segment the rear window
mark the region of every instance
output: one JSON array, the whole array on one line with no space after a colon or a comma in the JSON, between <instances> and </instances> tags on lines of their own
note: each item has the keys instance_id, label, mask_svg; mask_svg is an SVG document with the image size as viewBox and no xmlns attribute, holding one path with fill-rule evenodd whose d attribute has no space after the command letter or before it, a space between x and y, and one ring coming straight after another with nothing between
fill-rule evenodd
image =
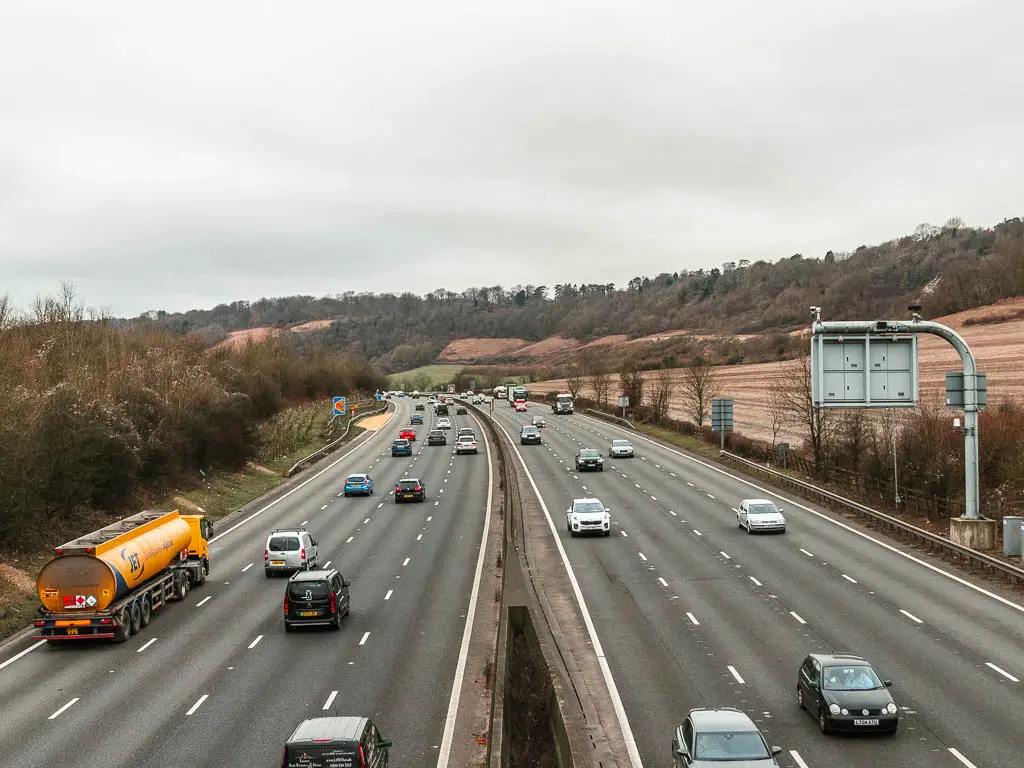
<instances>
[{"instance_id":1,"label":"rear window","mask_svg":"<svg viewBox=\"0 0 1024 768\"><path fill-rule=\"evenodd\" d=\"M360 763L356 745L348 742L335 744L294 745L287 747L285 765L289 768L356 768Z\"/></svg>"},{"instance_id":2,"label":"rear window","mask_svg":"<svg viewBox=\"0 0 1024 768\"><path fill-rule=\"evenodd\" d=\"M419 481L414 480L410 480L406 481L404 480L399 482L399 487L406 489L414 489L420 485Z\"/></svg>"},{"instance_id":3,"label":"rear window","mask_svg":"<svg viewBox=\"0 0 1024 768\"><path fill-rule=\"evenodd\" d=\"M522 430L522 434L527 435L531 435L538 434L538 430L534 427L524 427Z\"/></svg>"},{"instance_id":4,"label":"rear window","mask_svg":"<svg viewBox=\"0 0 1024 768\"><path fill-rule=\"evenodd\" d=\"M329 587L326 580L306 581L306 580L289 583L288 589L289 597L295 600L309 600L322 599L329 596Z\"/></svg>"},{"instance_id":5,"label":"rear window","mask_svg":"<svg viewBox=\"0 0 1024 768\"><path fill-rule=\"evenodd\" d=\"M594 449L582 449L579 454L581 458L596 458L600 455L598 451Z\"/></svg>"},{"instance_id":6,"label":"rear window","mask_svg":"<svg viewBox=\"0 0 1024 768\"><path fill-rule=\"evenodd\" d=\"M347 478L347 482L352 484L363 483L366 481L366 476L362 475L351 475Z\"/></svg>"},{"instance_id":7,"label":"rear window","mask_svg":"<svg viewBox=\"0 0 1024 768\"><path fill-rule=\"evenodd\" d=\"M268 548L272 552L286 552L300 550L299 538L296 536L272 536Z\"/></svg>"},{"instance_id":8,"label":"rear window","mask_svg":"<svg viewBox=\"0 0 1024 768\"><path fill-rule=\"evenodd\" d=\"M583 501L575 503L574 511L580 513L585 513L604 512L604 505L599 501Z\"/></svg>"}]
</instances>

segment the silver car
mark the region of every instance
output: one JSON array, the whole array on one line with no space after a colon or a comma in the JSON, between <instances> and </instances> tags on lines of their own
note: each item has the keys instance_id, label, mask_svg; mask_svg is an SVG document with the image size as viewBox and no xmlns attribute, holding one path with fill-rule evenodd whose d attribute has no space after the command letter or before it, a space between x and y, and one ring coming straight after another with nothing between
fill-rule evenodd
<instances>
[{"instance_id":1,"label":"silver car","mask_svg":"<svg viewBox=\"0 0 1024 768\"><path fill-rule=\"evenodd\" d=\"M777 532L784 533L786 529L786 521L781 508L777 507L774 502L764 499L744 499L736 510L737 527L746 529L749 535L756 532Z\"/></svg>"},{"instance_id":2,"label":"silver car","mask_svg":"<svg viewBox=\"0 0 1024 768\"><path fill-rule=\"evenodd\" d=\"M691 710L682 724L676 728L672 740L673 768L718 768L725 765L737 768L780 768L774 757L783 751L777 746L770 746L748 715L737 709L728 706L717 709L700 708Z\"/></svg>"},{"instance_id":3,"label":"silver car","mask_svg":"<svg viewBox=\"0 0 1024 768\"><path fill-rule=\"evenodd\" d=\"M610 445L608 455L612 458L635 458L635 449L628 440L622 439L615 439Z\"/></svg>"},{"instance_id":4,"label":"silver car","mask_svg":"<svg viewBox=\"0 0 1024 768\"><path fill-rule=\"evenodd\" d=\"M318 540L302 527L283 529L275 529L267 538L264 556L265 573L269 577L276 573L294 573L301 570L309 570L318 566Z\"/></svg>"}]
</instances>

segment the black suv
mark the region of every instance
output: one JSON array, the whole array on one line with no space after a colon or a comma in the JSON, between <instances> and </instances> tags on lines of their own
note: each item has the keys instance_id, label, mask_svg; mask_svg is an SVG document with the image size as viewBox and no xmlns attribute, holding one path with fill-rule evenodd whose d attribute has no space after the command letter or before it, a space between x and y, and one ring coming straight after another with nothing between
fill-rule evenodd
<instances>
[{"instance_id":1,"label":"black suv","mask_svg":"<svg viewBox=\"0 0 1024 768\"><path fill-rule=\"evenodd\" d=\"M428 433L427 440L427 445L446 445L447 441L446 435L443 430L433 429Z\"/></svg>"},{"instance_id":2,"label":"black suv","mask_svg":"<svg viewBox=\"0 0 1024 768\"><path fill-rule=\"evenodd\" d=\"M443 403L438 403L435 407L435 416L449 416L448 405Z\"/></svg>"},{"instance_id":3,"label":"black suv","mask_svg":"<svg viewBox=\"0 0 1024 768\"><path fill-rule=\"evenodd\" d=\"M340 630L342 618L350 612L349 584L335 568L299 572L288 580L284 602L285 630L291 632L295 626L327 626L334 630Z\"/></svg>"},{"instance_id":4,"label":"black suv","mask_svg":"<svg viewBox=\"0 0 1024 768\"><path fill-rule=\"evenodd\" d=\"M521 428L520 437L520 441L522 445L531 444L541 444L542 442L541 431L535 426L528 425Z\"/></svg>"},{"instance_id":5,"label":"black suv","mask_svg":"<svg viewBox=\"0 0 1024 768\"><path fill-rule=\"evenodd\" d=\"M281 763L282 768L329 768L333 766L351 766L355 768L388 768L388 751L392 744L391 740L382 738L377 728L368 718L357 716L307 718L298 725L286 742Z\"/></svg>"},{"instance_id":6,"label":"black suv","mask_svg":"<svg viewBox=\"0 0 1024 768\"><path fill-rule=\"evenodd\" d=\"M425 488L418 478L402 478L396 485L394 493L395 504L405 501L414 501L425 502Z\"/></svg>"},{"instance_id":7,"label":"black suv","mask_svg":"<svg viewBox=\"0 0 1024 768\"><path fill-rule=\"evenodd\" d=\"M604 467L604 462L600 454L596 449L588 448L581 448L575 456L575 466L577 471L590 470L603 471Z\"/></svg>"}]
</instances>

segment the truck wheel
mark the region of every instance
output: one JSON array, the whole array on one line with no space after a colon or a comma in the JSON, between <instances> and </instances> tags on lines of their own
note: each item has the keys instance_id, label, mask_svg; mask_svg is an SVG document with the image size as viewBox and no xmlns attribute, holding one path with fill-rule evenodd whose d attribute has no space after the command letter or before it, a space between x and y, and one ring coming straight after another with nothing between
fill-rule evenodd
<instances>
[{"instance_id":1,"label":"truck wheel","mask_svg":"<svg viewBox=\"0 0 1024 768\"><path fill-rule=\"evenodd\" d=\"M200 567L198 575L196 585L201 585L205 583L209 569L208 562L206 558L202 558L200 563Z\"/></svg>"},{"instance_id":2,"label":"truck wheel","mask_svg":"<svg viewBox=\"0 0 1024 768\"><path fill-rule=\"evenodd\" d=\"M130 620L130 631L133 636L141 630L141 607L138 600L136 600L131 603Z\"/></svg>"},{"instance_id":3,"label":"truck wheel","mask_svg":"<svg viewBox=\"0 0 1024 768\"><path fill-rule=\"evenodd\" d=\"M150 623L152 612L152 604L150 594L143 595L141 606L140 617L141 627L146 627Z\"/></svg>"},{"instance_id":4,"label":"truck wheel","mask_svg":"<svg viewBox=\"0 0 1024 768\"><path fill-rule=\"evenodd\" d=\"M189 580L187 574L182 571L178 571L175 575L174 580L174 590L175 598L180 601L184 600L188 590Z\"/></svg>"},{"instance_id":5,"label":"truck wheel","mask_svg":"<svg viewBox=\"0 0 1024 768\"><path fill-rule=\"evenodd\" d=\"M130 628L131 617L129 608L126 606L120 613L117 623L118 625L115 630L113 641L117 643L122 643L126 642L131 633Z\"/></svg>"}]
</instances>

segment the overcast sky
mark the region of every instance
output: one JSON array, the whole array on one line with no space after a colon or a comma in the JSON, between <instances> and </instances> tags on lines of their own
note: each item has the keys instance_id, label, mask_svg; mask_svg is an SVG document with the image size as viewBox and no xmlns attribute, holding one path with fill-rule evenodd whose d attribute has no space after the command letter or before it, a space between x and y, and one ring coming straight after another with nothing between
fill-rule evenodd
<instances>
[{"instance_id":1,"label":"overcast sky","mask_svg":"<svg viewBox=\"0 0 1024 768\"><path fill-rule=\"evenodd\" d=\"M20 306L73 280L84 302L130 316L152 308L175 311L270 295L412 290L520 283L609 282L737 260L812 255L883 241L955 215L982 226L1024 213L1024 44L1024 3L1012 0L748 0L741 2L404 0L107 2L3 0L0 9L0 288Z\"/></svg>"}]
</instances>

